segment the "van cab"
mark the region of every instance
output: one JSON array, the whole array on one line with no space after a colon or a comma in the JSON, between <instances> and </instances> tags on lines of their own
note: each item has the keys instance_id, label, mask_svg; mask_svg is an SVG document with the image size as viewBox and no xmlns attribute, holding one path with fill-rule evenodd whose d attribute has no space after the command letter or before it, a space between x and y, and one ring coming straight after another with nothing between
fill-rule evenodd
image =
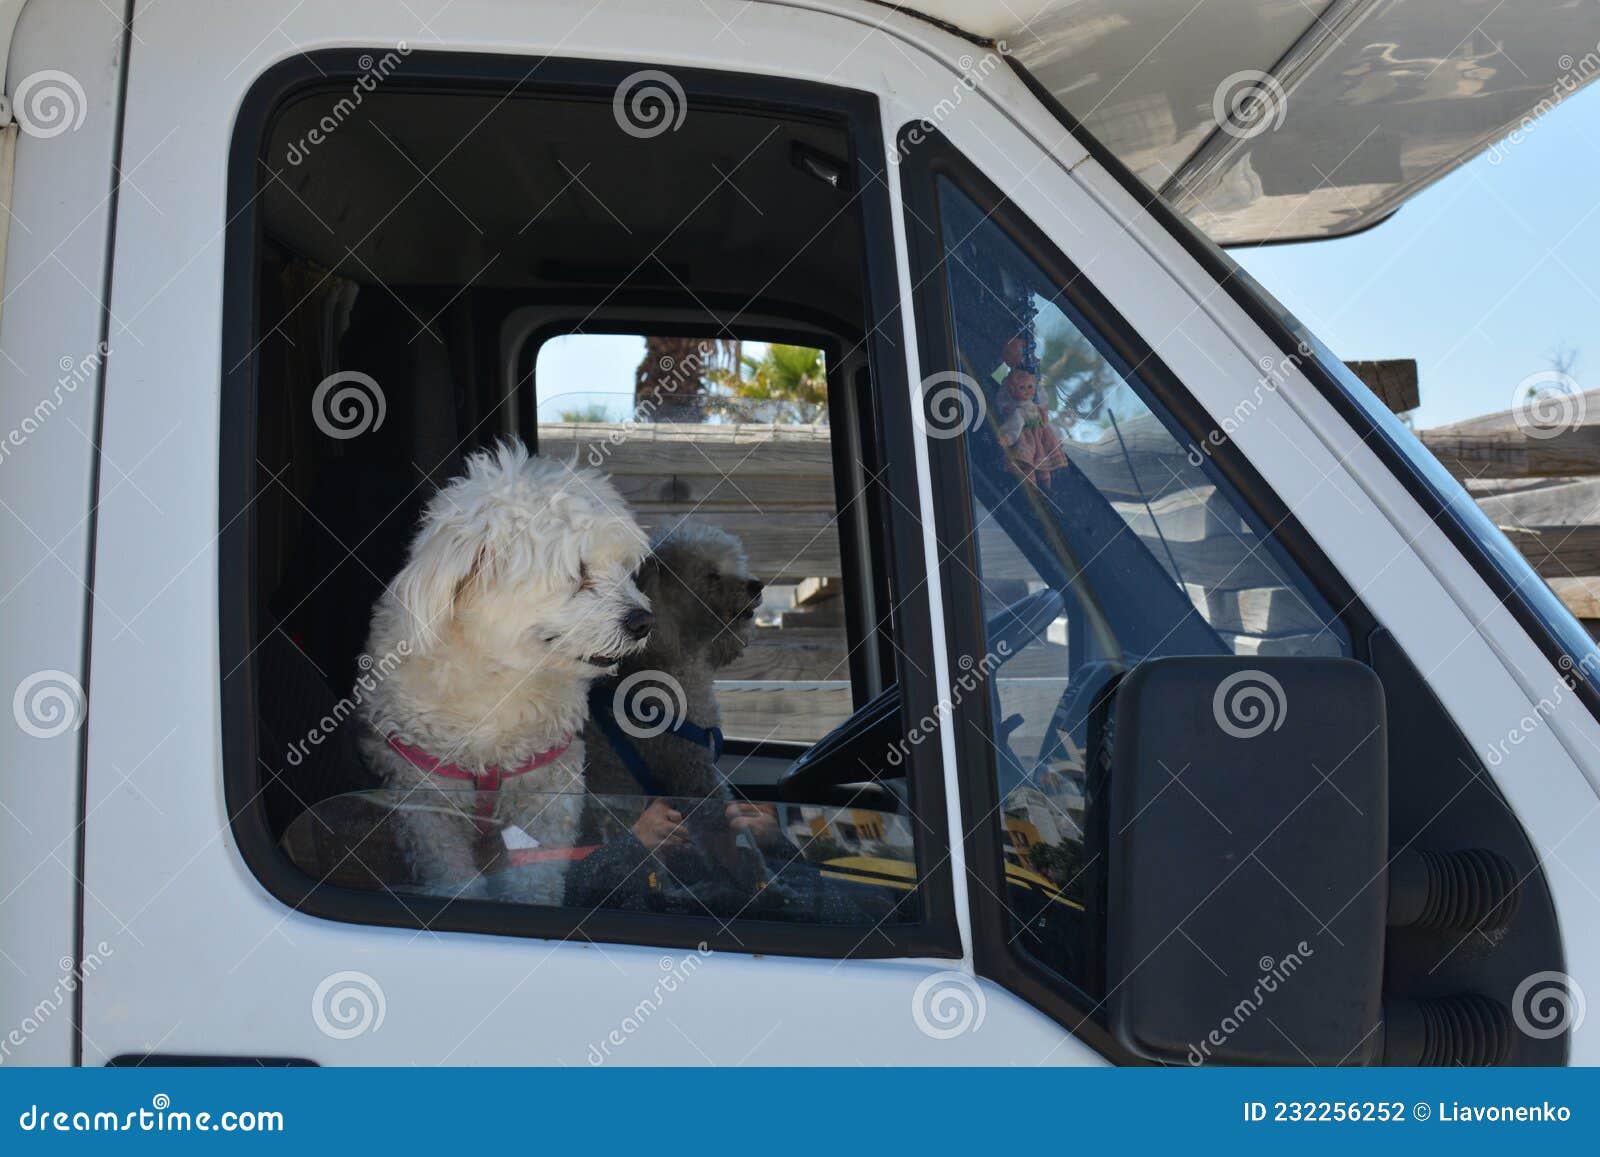
<instances>
[{"instance_id":1,"label":"van cab","mask_svg":"<svg viewBox=\"0 0 1600 1157\"><path fill-rule=\"evenodd\" d=\"M1360 182L1350 201L1286 197L1254 104L1165 129L1070 52L1075 5L1028 4L1036 28L990 4L890 7L862 0L203 4L8 3L5 284L0 326L0 670L15 713L0 747L0 1064L1556 1064L1600 1062L1583 995L1600 974L1600 652L1546 585L1394 415L1212 241L1258 241L1285 212L1297 237L1364 228L1448 166L1443 152ZM718 674L718 775L771 820L764 842L693 833L716 886L658 859L615 872L604 852L651 804L650 794L597 796L604 818L571 846L540 846L514 825L479 823L485 873L448 890L418 879L386 826L420 803L368 779L352 739L363 695L406 657L365 653L371 607L400 565L423 503L476 451L504 439L609 473L646 532L694 519L736 536L765 592L746 648ZM1139 133L1194 144L1160 196ZM563 903L530 903L516 881L557 860L568 874ZM1304 29L1275 26L1234 46L1275 59Z\"/></svg>"}]
</instances>

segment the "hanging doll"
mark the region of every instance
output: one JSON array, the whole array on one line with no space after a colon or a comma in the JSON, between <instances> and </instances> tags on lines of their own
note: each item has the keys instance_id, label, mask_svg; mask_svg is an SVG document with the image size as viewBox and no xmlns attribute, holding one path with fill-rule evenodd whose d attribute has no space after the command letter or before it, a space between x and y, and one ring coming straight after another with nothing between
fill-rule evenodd
<instances>
[{"instance_id":1,"label":"hanging doll","mask_svg":"<svg viewBox=\"0 0 1600 1157\"><path fill-rule=\"evenodd\" d=\"M1033 351L1031 315L1026 329L1006 342L1002 352L1002 360L1009 371L1000 382L995 404L999 440L1006 449L1012 470L1040 485L1049 486L1052 472L1067 466L1067 459L1059 436L1052 425L1044 393L1039 382L1037 358Z\"/></svg>"}]
</instances>

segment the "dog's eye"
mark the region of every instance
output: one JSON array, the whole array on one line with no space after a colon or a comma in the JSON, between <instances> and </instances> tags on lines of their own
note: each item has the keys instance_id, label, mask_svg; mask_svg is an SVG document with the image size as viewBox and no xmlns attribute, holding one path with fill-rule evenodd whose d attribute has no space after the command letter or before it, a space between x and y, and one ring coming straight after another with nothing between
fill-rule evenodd
<instances>
[{"instance_id":1,"label":"dog's eye","mask_svg":"<svg viewBox=\"0 0 1600 1157\"><path fill-rule=\"evenodd\" d=\"M720 581L721 577L720 573L712 570L707 576L709 581L715 582Z\"/></svg>"},{"instance_id":2,"label":"dog's eye","mask_svg":"<svg viewBox=\"0 0 1600 1157\"><path fill-rule=\"evenodd\" d=\"M595 585L585 563L580 563L579 582L579 591L589 591L594 589Z\"/></svg>"}]
</instances>

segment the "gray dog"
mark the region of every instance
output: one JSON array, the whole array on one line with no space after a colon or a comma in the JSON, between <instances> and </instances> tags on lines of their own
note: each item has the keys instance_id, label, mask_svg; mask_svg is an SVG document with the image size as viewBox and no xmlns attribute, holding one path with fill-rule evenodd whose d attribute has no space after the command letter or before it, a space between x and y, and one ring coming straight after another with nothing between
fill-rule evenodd
<instances>
[{"instance_id":1,"label":"gray dog","mask_svg":"<svg viewBox=\"0 0 1600 1157\"><path fill-rule=\"evenodd\" d=\"M640 572L639 586L651 601L656 624L645 648L624 658L616 677L596 684L591 695L591 717L586 725L587 790L600 795L648 795L701 798L730 797L716 764L721 752L721 713L712 687L716 672L738 659L747 645L764 584L750 577L743 545L738 538L714 526L684 522L656 538Z\"/></svg>"}]
</instances>

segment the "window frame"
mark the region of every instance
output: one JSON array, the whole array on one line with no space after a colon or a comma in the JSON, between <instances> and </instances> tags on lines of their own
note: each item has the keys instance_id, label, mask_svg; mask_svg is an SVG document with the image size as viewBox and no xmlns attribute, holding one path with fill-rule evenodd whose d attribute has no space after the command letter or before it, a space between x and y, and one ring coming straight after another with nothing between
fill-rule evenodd
<instances>
[{"instance_id":1,"label":"window frame","mask_svg":"<svg viewBox=\"0 0 1600 1157\"><path fill-rule=\"evenodd\" d=\"M359 891L322 884L293 865L275 844L260 793L257 729L257 541L255 521L260 248L259 176L274 117L292 100L315 90L341 91L361 75L360 47L301 53L258 75L242 102L229 143L220 380L218 575L222 779L231 834L247 869L269 894L293 910L340 923L525 937L841 959L903 957L958 958L962 949L956 919L942 759L936 745L921 745L907 762L919 838L915 847L921 908L915 921L872 928L532 906ZM909 386L904 354L889 337L899 323L898 280L882 118L876 94L754 74L683 68L673 70L689 101L759 114L833 120L850 133L863 235L862 272L868 307L867 353L877 400L875 416L887 486L915 502L920 487L912 444ZM556 57L530 62L521 56L417 51L387 85L419 92L524 93L606 101L641 64ZM907 661L898 665L908 719L936 707L932 606L919 592L927 582L920 529L895 512L888 572L891 595L907 592L894 606Z\"/></svg>"},{"instance_id":2,"label":"window frame","mask_svg":"<svg viewBox=\"0 0 1600 1157\"><path fill-rule=\"evenodd\" d=\"M952 307L942 266L945 255L937 183L942 177L966 195L1062 290L1061 295L1126 365L1135 366L1152 408L1199 443L1217 426L1180 380L1045 233L938 130L910 121L897 134L919 365L924 378L958 372ZM1040 1009L1115 1064L1150 1064L1122 1046L1096 1016L1105 1003L1014 946L1005 899L1005 833L1000 815L989 695L955 697L950 716L958 773L975 970ZM933 493L949 660L983 653L986 646L971 481L964 438L925 438L932 476L942 480ZM1272 539L1347 629L1353 658L1370 663L1368 641L1378 624L1353 590L1231 439L1210 448L1207 457L1244 508L1272 529ZM1092 967L1104 969L1104 929L1096 925L1091 932ZM1104 913L1086 912L1092 923Z\"/></svg>"}]
</instances>

